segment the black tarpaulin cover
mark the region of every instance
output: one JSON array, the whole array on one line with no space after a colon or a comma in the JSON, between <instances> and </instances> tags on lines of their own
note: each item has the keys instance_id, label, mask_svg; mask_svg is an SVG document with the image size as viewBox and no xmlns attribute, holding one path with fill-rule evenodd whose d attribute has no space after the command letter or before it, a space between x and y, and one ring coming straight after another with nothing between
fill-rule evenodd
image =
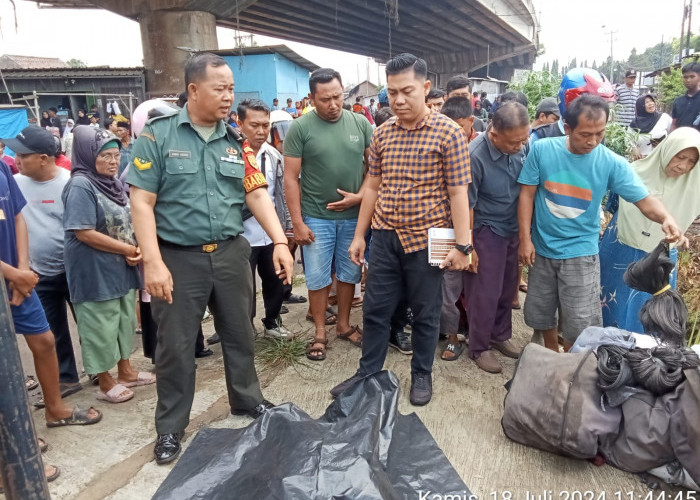
<instances>
[{"instance_id":1,"label":"black tarpaulin cover","mask_svg":"<svg viewBox=\"0 0 700 500\"><path fill-rule=\"evenodd\" d=\"M221 499L340 500L434 498L449 494L468 499L470 492L416 414L400 415L397 410L399 387L397 377L392 372L384 371L366 378L346 391L331 404L321 418L315 420L293 404L287 403L273 409L243 429L202 429L153 497L154 500Z\"/></svg>"}]
</instances>

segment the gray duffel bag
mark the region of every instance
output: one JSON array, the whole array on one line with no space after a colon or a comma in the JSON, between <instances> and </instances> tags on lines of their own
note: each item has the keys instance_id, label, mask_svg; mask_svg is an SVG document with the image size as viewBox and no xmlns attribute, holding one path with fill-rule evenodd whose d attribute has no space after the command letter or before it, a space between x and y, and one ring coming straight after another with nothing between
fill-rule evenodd
<instances>
[{"instance_id":1,"label":"gray duffel bag","mask_svg":"<svg viewBox=\"0 0 700 500\"><path fill-rule=\"evenodd\" d=\"M588 350L574 354L557 353L533 343L526 346L518 361L513 378L507 385L508 392L505 398L502 425L505 435L516 442L562 455L585 459L596 457L600 439L609 439L618 433L621 417L620 408L609 408L604 412L601 407L601 391L598 387L597 359L592 351Z\"/></svg>"}]
</instances>

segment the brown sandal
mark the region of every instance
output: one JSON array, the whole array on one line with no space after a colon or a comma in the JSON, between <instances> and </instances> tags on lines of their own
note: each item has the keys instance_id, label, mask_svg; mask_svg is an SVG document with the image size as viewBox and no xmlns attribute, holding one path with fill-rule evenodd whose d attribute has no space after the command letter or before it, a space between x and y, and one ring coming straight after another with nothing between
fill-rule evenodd
<instances>
[{"instance_id":1,"label":"brown sandal","mask_svg":"<svg viewBox=\"0 0 700 500\"><path fill-rule=\"evenodd\" d=\"M326 359L326 346L328 342L327 338L314 337L313 340L308 342L306 349L306 356L309 360L316 361L321 361ZM324 346L322 348L312 347L316 344L321 344ZM311 354L315 352L317 354Z\"/></svg>"},{"instance_id":2,"label":"brown sandal","mask_svg":"<svg viewBox=\"0 0 700 500\"><path fill-rule=\"evenodd\" d=\"M362 347L362 339L358 340L352 340L351 336L357 332L361 336L363 332L358 326L352 326L349 331L344 333L340 333L336 332L336 337L340 339L345 340L360 348Z\"/></svg>"}]
</instances>

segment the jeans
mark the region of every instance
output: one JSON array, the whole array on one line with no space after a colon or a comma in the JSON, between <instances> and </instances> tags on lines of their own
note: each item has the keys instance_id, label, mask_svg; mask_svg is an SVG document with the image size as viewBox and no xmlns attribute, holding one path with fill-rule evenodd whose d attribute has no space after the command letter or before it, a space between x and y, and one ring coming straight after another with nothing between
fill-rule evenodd
<instances>
[{"instance_id":1,"label":"jeans","mask_svg":"<svg viewBox=\"0 0 700 500\"><path fill-rule=\"evenodd\" d=\"M358 375L369 375L382 369L387 354L391 320L403 296L413 313L412 332L413 355L411 365L412 373L431 373L435 351L439 336L440 311L442 303L442 283L443 271L438 267L429 265L427 249L405 254L397 235L394 231L374 230L363 305L364 326L363 331L362 354Z\"/></svg>"},{"instance_id":2,"label":"jeans","mask_svg":"<svg viewBox=\"0 0 700 500\"><path fill-rule=\"evenodd\" d=\"M353 239L357 221L356 219L338 220L331 220L321 219L304 216L304 222L313 232L315 236L314 242L305 246L303 251L304 255L305 273L307 288L313 291L323 289L331 284L331 266L335 265L336 278L343 283L358 283L361 279L361 267L352 263L349 257L348 250Z\"/></svg>"},{"instance_id":3,"label":"jeans","mask_svg":"<svg viewBox=\"0 0 700 500\"><path fill-rule=\"evenodd\" d=\"M40 275L39 281L35 289L40 300L50 326L55 338L56 349L59 365L59 381L63 383L77 383L79 380L68 322L66 305L73 309L70 299L66 273L53 276Z\"/></svg>"}]
</instances>

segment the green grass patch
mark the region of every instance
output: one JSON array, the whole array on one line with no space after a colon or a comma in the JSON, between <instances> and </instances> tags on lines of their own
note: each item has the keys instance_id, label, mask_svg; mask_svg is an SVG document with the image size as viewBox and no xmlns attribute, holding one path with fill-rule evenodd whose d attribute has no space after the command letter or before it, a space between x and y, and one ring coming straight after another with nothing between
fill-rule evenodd
<instances>
[{"instance_id":1,"label":"green grass patch","mask_svg":"<svg viewBox=\"0 0 700 500\"><path fill-rule=\"evenodd\" d=\"M285 368L299 364L302 364L302 359L305 359L305 351L307 343L307 339L301 338L295 338L291 340L286 340L263 338L256 343L256 359L260 364L262 369L267 369L279 367Z\"/></svg>"}]
</instances>

